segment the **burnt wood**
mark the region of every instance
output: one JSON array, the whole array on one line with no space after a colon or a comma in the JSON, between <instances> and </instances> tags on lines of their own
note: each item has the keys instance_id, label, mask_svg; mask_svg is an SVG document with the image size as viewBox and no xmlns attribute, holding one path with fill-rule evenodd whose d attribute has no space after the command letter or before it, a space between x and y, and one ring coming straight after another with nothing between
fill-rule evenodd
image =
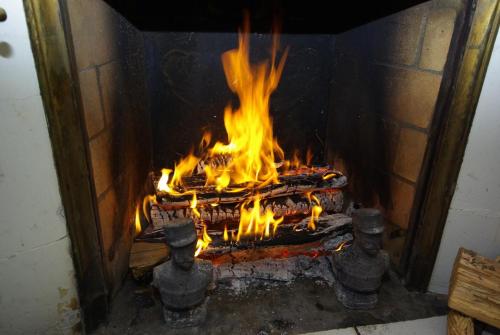
<instances>
[{"instance_id":1,"label":"burnt wood","mask_svg":"<svg viewBox=\"0 0 500 335\"><path fill-rule=\"evenodd\" d=\"M202 174L184 178L184 186L176 190L179 192L188 192L186 195L176 196L161 191L157 191L157 199L162 207L166 210L172 210L186 208L190 207L193 197L192 192L196 192L197 202L197 206L202 206L212 204L230 204L239 203L251 199L258 194L262 199L266 199L316 192L324 192L341 188L347 185L347 178L339 172L326 168L318 168L311 171L307 169L304 170L290 171L289 174L279 175L279 184L272 184L262 187L254 187L248 188L244 185L230 185L221 192L217 192L214 186L204 186L206 177ZM153 182L156 188L160 176L155 176Z\"/></svg>"},{"instance_id":2,"label":"burnt wood","mask_svg":"<svg viewBox=\"0 0 500 335\"><path fill-rule=\"evenodd\" d=\"M475 11L476 1L467 1L459 2L463 7L459 9L457 22L444 73L431 133L431 143L428 147L422 171L425 171L418 186L416 197L418 203L413 207L411 224L409 230L410 234L406 242L403 271L407 280L407 287L424 291L429 283L439 248L451 201L461 166L470 130L498 28L500 16L500 1L487 2L489 7L480 19L473 20L479 16ZM471 31L483 31L487 33L481 45L470 45L468 40Z\"/></svg>"}]
</instances>

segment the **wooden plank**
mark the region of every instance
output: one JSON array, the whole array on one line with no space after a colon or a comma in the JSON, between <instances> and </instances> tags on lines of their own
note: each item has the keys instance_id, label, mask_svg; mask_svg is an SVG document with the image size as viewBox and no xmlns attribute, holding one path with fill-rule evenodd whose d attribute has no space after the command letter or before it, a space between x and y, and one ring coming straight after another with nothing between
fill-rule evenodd
<instances>
[{"instance_id":1,"label":"wooden plank","mask_svg":"<svg viewBox=\"0 0 500 335\"><path fill-rule=\"evenodd\" d=\"M168 249L165 243L157 243L139 242L135 242L132 246L130 254L129 265L132 275L136 280L140 280L144 278L153 268L155 266L167 260L169 253Z\"/></svg>"},{"instance_id":2,"label":"wooden plank","mask_svg":"<svg viewBox=\"0 0 500 335\"><path fill-rule=\"evenodd\" d=\"M474 328L473 319L458 312L453 310L448 313L447 322L447 335L474 335Z\"/></svg>"},{"instance_id":3,"label":"wooden plank","mask_svg":"<svg viewBox=\"0 0 500 335\"><path fill-rule=\"evenodd\" d=\"M449 307L466 315L474 318L496 327L500 328L500 263L486 258L477 254L472 251L460 248L454 266L450 282L449 297L448 303Z\"/></svg>"}]
</instances>

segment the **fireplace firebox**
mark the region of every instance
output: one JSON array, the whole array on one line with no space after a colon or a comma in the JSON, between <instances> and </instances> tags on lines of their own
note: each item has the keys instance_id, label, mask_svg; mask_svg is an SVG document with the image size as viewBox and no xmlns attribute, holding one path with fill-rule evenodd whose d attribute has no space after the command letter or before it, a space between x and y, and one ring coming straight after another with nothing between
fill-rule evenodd
<instances>
[{"instance_id":1,"label":"fireplace firebox","mask_svg":"<svg viewBox=\"0 0 500 335\"><path fill-rule=\"evenodd\" d=\"M26 1L34 19L30 24L69 230L71 236L85 328L92 331L105 318L130 269L137 280L150 283L154 266L160 265L165 273L155 269L156 285L170 281L170 273L191 273L174 254L166 266L171 251L180 255L195 242L196 263L213 265L215 286L205 282L196 289L240 291L252 286L269 288L296 280L321 280L349 308L374 308L381 278L390 266L390 278L398 278L409 288L425 291L437 252L445 218L490 49L496 2L451 0L404 1L371 11L361 11L352 5L334 14L319 3L304 4L282 1L261 1L237 4L184 2L179 11L162 11L154 5L140 5L134 1L62 0L43 10L35 1ZM182 313L166 308L165 317L175 325L203 320L183 309ZM177 244L174 236L191 236L195 227L196 241ZM374 276L365 276L360 287L353 284L363 267ZM204 304L202 313L212 313ZM192 262L184 252L184 262ZM174 307L186 305L176 300Z\"/></svg>"}]
</instances>

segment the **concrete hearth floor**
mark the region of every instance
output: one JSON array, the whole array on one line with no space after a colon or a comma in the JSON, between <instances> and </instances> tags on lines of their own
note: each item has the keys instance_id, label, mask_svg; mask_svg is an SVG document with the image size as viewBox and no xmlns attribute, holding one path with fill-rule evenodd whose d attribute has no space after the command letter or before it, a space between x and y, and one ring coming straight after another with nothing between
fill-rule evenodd
<instances>
[{"instance_id":1,"label":"concrete hearth floor","mask_svg":"<svg viewBox=\"0 0 500 335\"><path fill-rule=\"evenodd\" d=\"M297 334L357 326L370 325L426 318L443 315L447 312L446 297L442 295L408 292L393 275L385 280L380 292L380 303L374 310L360 311L347 310L336 300L333 288L312 280L299 280L289 285L273 287L253 288L240 295L220 290L211 293L206 324L198 328L179 330L168 329L163 322L160 301L148 286L141 286L128 279L113 301L111 314L107 323L96 330L93 334L218 334L228 335L237 334Z\"/></svg>"}]
</instances>

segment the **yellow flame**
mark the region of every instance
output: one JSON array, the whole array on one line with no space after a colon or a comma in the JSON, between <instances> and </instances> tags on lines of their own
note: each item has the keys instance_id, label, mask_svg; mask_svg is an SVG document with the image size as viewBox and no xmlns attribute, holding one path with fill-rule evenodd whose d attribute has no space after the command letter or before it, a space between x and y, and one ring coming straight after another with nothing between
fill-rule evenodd
<instances>
[{"instance_id":1,"label":"yellow flame","mask_svg":"<svg viewBox=\"0 0 500 335\"><path fill-rule=\"evenodd\" d=\"M307 195L309 202L314 206L312 206L310 219L308 223L308 229L313 230L317 229L316 228L315 222L319 217L320 215L323 210L320 204L320 200L314 195L313 196L312 192L308 192Z\"/></svg>"},{"instance_id":2,"label":"yellow flame","mask_svg":"<svg viewBox=\"0 0 500 335\"><path fill-rule=\"evenodd\" d=\"M260 205L260 197L258 194L253 201L253 207L247 208L250 201L243 203L240 209L240 219L238 231L236 238L239 242L242 236L253 236L261 239L265 237L268 238L271 236L270 227L273 226L272 234L275 234L279 224L283 221L284 217L274 218L274 214L270 208L266 208L263 212Z\"/></svg>"},{"instance_id":3,"label":"yellow flame","mask_svg":"<svg viewBox=\"0 0 500 335\"><path fill-rule=\"evenodd\" d=\"M193 195L190 207L191 208L193 213L194 213L196 217L200 218L201 216L201 215L197 208L197 199L196 192L193 192Z\"/></svg>"},{"instance_id":4,"label":"yellow flame","mask_svg":"<svg viewBox=\"0 0 500 335\"><path fill-rule=\"evenodd\" d=\"M322 176L323 181L324 179L325 181L330 179L336 176L336 174L334 173L328 173Z\"/></svg>"},{"instance_id":5,"label":"yellow flame","mask_svg":"<svg viewBox=\"0 0 500 335\"><path fill-rule=\"evenodd\" d=\"M227 227L227 225L225 225L224 230L223 237L224 241L228 241L229 239Z\"/></svg>"},{"instance_id":6,"label":"yellow flame","mask_svg":"<svg viewBox=\"0 0 500 335\"><path fill-rule=\"evenodd\" d=\"M139 204L137 204L135 212L135 234L136 236L140 234L142 230L140 219L139 210Z\"/></svg>"},{"instance_id":7,"label":"yellow flame","mask_svg":"<svg viewBox=\"0 0 500 335\"><path fill-rule=\"evenodd\" d=\"M187 176L191 176L194 170L200 159L195 156L191 153L185 157L180 160L175 166L175 167L171 182L170 187L173 188L173 186L182 186L183 184L182 177Z\"/></svg>"},{"instance_id":8,"label":"yellow flame","mask_svg":"<svg viewBox=\"0 0 500 335\"><path fill-rule=\"evenodd\" d=\"M170 187L169 186L169 176L172 171L172 169L167 169L165 168L161 170L162 175L158 183L157 188L159 191L166 192L170 192L172 191Z\"/></svg>"},{"instance_id":9,"label":"yellow flame","mask_svg":"<svg viewBox=\"0 0 500 335\"><path fill-rule=\"evenodd\" d=\"M142 209L145 217L149 223L151 222L150 213L148 209L148 204L157 204L157 202L156 195L146 195L143 200Z\"/></svg>"},{"instance_id":10,"label":"yellow flame","mask_svg":"<svg viewBox=\"0 0 500 335\"><path fill-rule=\"evenodd\" d=\"M207 232L207 228L205 224L203 224L203 230L202 237L200 238L198 238L196 247L195 256L196 257L204 250L208 248L209 245L212 241L211 237L209 236Z\"/></svg>"},{"instance_id":11,"label":"yellow flame","mask_svg":"<svg viewBox=\"0 0 500 335\"><path fill-rule=\"evenodd\" d=\"M346 241L342 242L334 251L334 252L338 252L342 250L346 244L348 242Z\"/></svg>"}]
</instances>

